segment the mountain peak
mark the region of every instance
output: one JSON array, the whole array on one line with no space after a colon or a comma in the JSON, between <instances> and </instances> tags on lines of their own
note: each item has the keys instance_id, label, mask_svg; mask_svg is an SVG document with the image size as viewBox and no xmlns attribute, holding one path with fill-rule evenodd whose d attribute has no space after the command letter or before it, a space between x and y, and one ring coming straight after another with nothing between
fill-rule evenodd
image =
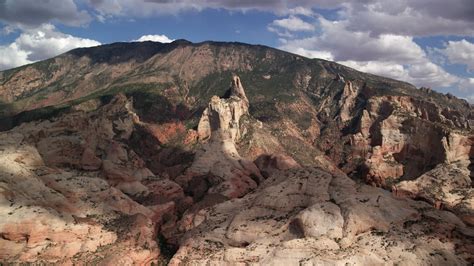
<instances>
[{"instance_id":1,"label":"mountain peak","mask_svg":"<svg viewBox=\"0 0 474 266\"><path fill-rule=\"evenodd\" d=\"M185 39L176 39L178 40L174 40L174 41L170 43L173 44L184 45L188 45L193 44L192 42Z\"/></svg>"}]
</instances>

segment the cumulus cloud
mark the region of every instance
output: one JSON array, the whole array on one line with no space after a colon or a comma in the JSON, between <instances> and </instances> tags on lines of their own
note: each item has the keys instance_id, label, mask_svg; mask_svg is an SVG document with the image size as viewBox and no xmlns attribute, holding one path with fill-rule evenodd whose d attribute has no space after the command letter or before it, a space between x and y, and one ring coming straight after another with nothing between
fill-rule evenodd
<instances>
[{"instance_id":1,"label":"cumulus cloud","mask_svg":"<svg viewBox=\"0 0 474 266\"><path fill-rule=\"evenodd\" d=\"M463 79L447 72L439 66L433 63L421 58L420 62L409 65L404 65L399 63L378 61L340 61L338 62L361 71L405 81L412 83L420 87L423 86L425 87L444 88L455 86L464 80Z\"/></svg>"},{"instance_id":2,"label":"cumulus cloud","mask_svg":"<svg viewBox=\"0 0 474 266\"><path fill-rule=\"evenodd\" d=\"M467 66L470 71L474 71L474 44L464 39L460 41L449 41L444 49L437 50L446 56L449 61L454 64L463 64Z\"/></svg>"},{"instance_id":3,"label":"cumulus cloud","mask_svg":"<svg viewBox=\"0 0 474 266\"><path fill-rule=\"evenodd\" d=\"M459 89L463 91L468 93L472 93L474 96L474 78L467 78L463 80L462 80L459 85Z\"/></svg>"},{"instance_id":4,"label":"cumulus cloud","mask_svg":"<svg viewBox=\"0 0 474 266\"><path fill-rule=\"evenodd\" d=\"M174 41L174 39L171 39L166 36L166 35L142 35L138 40L132 40L138 42L149 41L165 43L169 43Z\"/></svg>"},{"instance_id":5,"label":"cumulus cloud","mask_svg":"<svg viewBox=\"0 0 474 266\"><path fill-rule=\"evenodd\" d=\"M305 16L310 17L314 15L314 13L311 8L299 6L295 7L288 10L288 14L293 15L301 15Z\"/></svg>"},{"instance_id":6,"label":"cumulus cloud","mask_svg":"<svg viewBox=\"0 0 474 266\"><path fill-rule=\"evenodd\" d=\"M467 96L466 99L467 100L472 104L474 104L474 94Z\"/></svg>"},{"instance_id":7,"label":"cumulus cloud","mask_svg":"<svg viewBox=\"0 0 474 266\"><path fill-rule=\"evenodd\" d=\"M273 1L263 0L144 0L80 0L89 7L90 12L79 9L74 0L64 0L60 1L50 0L35 1L23 0L0 0L0 20L9 23L17 23L27 25L37 25L44 23L57 21L69 25L80 25L89 22L93 16L100 21L104 21L114 16L137 17L172 14L194 10L200 11L206 9L225 9L235 11L242 11L255 10L271 12L280 15L296 15L313 16L316 9L339 9L339 14L348 20L348 26L350 30L368 32L372 35L388 34L413 36L450 35L474 35L474 2L470 0L401 0L397 1L389 0L368 0L360 1L338 0L305 0L297 1L277 0Z\"/></svg>"},{"instance_id":8,"label":"cumulus cloud","mask_svg":"<svg viewBox=\"0 0 474 266\"><path fill-rule=\"evenodd\" d=\"M87 47L99 45L101 44L94 40L75 37L71 35L59 32L52 24L44 24L37 28L25 30L13 43L4 46L0 46L0 70L11 68L41 60L55 56L75 48L82 47Z\"/></svg>"},{"instance_id":9,"label":"cumulus cloud","mask_svg":"<svg viewBox=\"0 0 474 266\"><path fill-rule=\"evenodd\" d=\"M346 60L367 61L372 60L395 61L409 63L418 60L418 58L424 56L423 50L413 41L411 37L386 34L378 36L371 36L366 32L352 32L347 29L347 23L338 21L329 21L323 18L319 18L319 24L323 34L306 38L290 40L280 48L290 51L299 47L311 50L330 51L335 60L342 61Z\"/></svg>"},{"instance_id":10,"label":"cumulus cloud","mask_svg":"<svg viewBox=\"0 0 474 266\"><path fill-rule=\"evenodd\" d=\"M278 20L274 20L270 25L270 27L277 27L285 29L289 31L314 31L315 27L314 25L304 21L300 18L296 16L292 15L291 15L287 18L280 19Z\"/></svg>"},{"instance_id":11,"label":"cumulus cloud","mask_svg":"<svg viewBox=\"0 0 474 266\"><path fill-rule=\"evenodd\" d=\"M278 0L272 1L262 0L144 0L80 0L87 5L96 19L102 21L114 16L137 17L170 14L175 14L192 10L217 9L223 9L239 11L257 10L271 12L280 15L296 15L313 16L315 8L322 9L338 9L341 16L347 18L350 30L368 32L372 35L387 34L417 36L444 35L474 35L474 2L470 0L401 0L397 1L389 0L368 0L360 1L338 0L306 0L296 1ZM0 20L9 23L17 23L27 25L37 25L44 23L57 21L69 25L79 25L90 22L92 15L85 10L80 10L73 0L64 0L60 1L50 0L35 1L23 0L1 0L0 5Z\"/></svg>"},{"instance_id":12,"label":"cumulus cloud","mask_svg":"<svg viewBox=\"0 0 474 266\"><path fill-rule=\"evenodd\" d=\"M331 52L327 51L323 51L311 50L300 47L296 47L293 49L291 48L287 50L289 51L296 54L297 54L310 58L317 58L332 61L334 61L334 57Z\"/></svg>"},{"instance_id":13,"label":"cumulus cloud","mask_svg":"<svg viewBox=\"0 0 474 266\"><path fill-rule=\"evenodd\" d=\"M310 14L310 9L315 6L323 8L334 8L345 1L339 0L306 0L296 1L276 0L272 1L264 0L87 0L90 6L103 14L117 16L147 16L163 14L177 14L177 13L191 10L216 9L223 9L239 11L257 10L273 12L281 15L290 14Z\"/></svg>"},{"instance_id":14,"label":"cumulus cloud","mask_svg":"<svg viewBox=\"0 0 474 266\"><path fill-rule=\"evenodd\" d=\"M31 62L28 58L28 54L27 52L20 49L19 48L17 44L13 43L12 44L5 46L0 46L0 70L2 70L7 69L26 64L31 63Z\"/></svg>"},{"instance_id":15,"label":"cumulus cloud","mask_svg":"<svg viewBox=\"0 0 474 266\"><path fill-rule=\"evenodd\" d=\"M263 0L245 0L241 1L235 0L88 0L89 5L103 15L116 16L147 16L165 14L174 14L191 10L216 9L238 10L242 11L255 10L272 12L281 15L298 15L313 16L313 8L326 9L338 9L340 14L348 20L350 30L368 32L372 35L387 34L417 36L424 36L448 34L453 35L474 35L474 2L470 0L401 0L397 1L389 0L368 0L360 1L338 0L307 0L295 1L277 0L273 1Z\"/></svg>"},{"instance_id":16,"label":"cumulus cloud","mask_svg":"<svg viewBox=\"0 0 474 266\"><path fill-rule=\"evenodd\" d=\"M76 26L86 24L91 21L92 18L87 11L79 10L77 6L73 0L63 0L59 1L51 0L34 1L26 0L0 0L0 21L17 26L32 27L36 27L41 24L53 21L59 22L71 26Z\"/></svg>"},{"instance_id":17,"label":"cumulus cloud","mask_svg":"<svg viewBox=\"0 0 474 266\"><path fill-rule=\"evenodd\" d=\"M348 30L369 32L373 35L388 33L400 35L420 36L443 35L474 35L474 2L470 0L453 0L449 1L439 0L402 0L398 1L386 0L369 0L367 1L354 1L347 4L343 12L349 23Z\"/></svg>"},{"instance_id":18,"label":"cumulus cloud","mask_svg":"<svg viewBox=\"0 0 474 266\"><path fill-rule=\"evenodd\" d=\"M444 49L430 49L437 52L428 54L413 40L415 36L427 36L447 34L452 35L469 35L474 33L474 2L463 0L446 1L436 0L416 0L412 1L404 0L399 1L383 0L369 0L365 1L347 1L339 5L338 20L332 21L326 19L320 15L315 14L316 20L314 25L318 28L318 32L302 38L286 37L279 32L271 29L273 23L269 24L269 30L279 33L281 44L279 48L311 58L319 58L335 61L361 71L389 77L409 82L419 86L424 86L436 88L445 88L463 97L467 97L467 91L474 92L474 79L456 76L444 70L442 66L445 62L465 64L471 72L474 68L474 45L466 40L456 41L449 41ZM439 59L437 64L433 61L435 57Z\"/></svg>"},{"instance_id":19,"label":"cumulus cloud","mask_svg":"<svg viewBox=\"0 0 474 266\"><path fill-rule=\"evenodd\" d=\"M308 57L332 60L364 72L385 76L413 83L418 86L437 87L449 87L459 83L462 79L447 72L440 66L430 61L426 53L419 45L414 42L412 37L390 34L372 35L368 32L353 31L349 30L349 23L346 21L330 21L319 16L318 24L322 32L321 34L310 37L298 39L284 39L280 48L295 53Z\"/></svg>"}]
</instances>

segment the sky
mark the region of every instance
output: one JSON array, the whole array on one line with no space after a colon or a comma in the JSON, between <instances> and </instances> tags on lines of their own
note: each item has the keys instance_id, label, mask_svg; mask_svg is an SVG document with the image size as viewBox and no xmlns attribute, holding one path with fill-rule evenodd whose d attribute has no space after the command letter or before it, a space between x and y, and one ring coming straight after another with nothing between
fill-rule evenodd
<instances>
[{"instance_id":1,"label":"sky","mask_svg":"<svg viewBox=\"0 0 474 266\"><path fill-rule=\"evenodd\" d=\"M356 69L409 82L419 87L429 87L443 93L450 93L474 103L474 0L361 0L357 1L341 0L183 0L0 0L0 71L52 57L78 47L86 47L115 42L146 41L170 42L177 39L186 39L193 42L210 41L236 41L254 44L262 44L312 58L320 58L337 62Z\"/></svg>"}]
</instances>

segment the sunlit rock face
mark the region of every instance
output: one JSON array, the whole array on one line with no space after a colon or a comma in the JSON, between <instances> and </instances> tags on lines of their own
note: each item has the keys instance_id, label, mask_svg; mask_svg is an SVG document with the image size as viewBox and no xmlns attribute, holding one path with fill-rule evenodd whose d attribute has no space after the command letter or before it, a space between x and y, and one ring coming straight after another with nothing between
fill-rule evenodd
<instances>
[{"instance_id":1,"label":"sunlit rock face","mask_svg":"<svg viewBox=\"0 0 474 266\"><path fill-rule=\"evenodd\" d=\"M248 115L249 103L239 77L234 75L229 90L230 97L226 98L219 98L217 95L212 97L208 106L204 111L198 125L198 134L201 141L205 141L212 137L213 134L222 135L223 140L230 138L233 142L238 141L241 137L240 127L239 123L240 119L243 115Z\"/></svg>"},{"instance_id":2,"label":"sunlit rock face","mask_svg":"<svg viewBox=\"0 0 474 266\"><path fill-rule=\"evenodd\" d=\"M213 193L220 194L229 198L241 197L257 187L258 183L263 179L259 170L254 163L243 158L239 154L236 147L236 142L244 136L239 123L242 116L248 115L249 102L245 94L244 89L238 76L233 76L229 91L229 98L212 97L208 106L204 111L199 122L198 131L200 141L205 143L201 149L197 151L195 160L187 171L186 175L180 178L180 182L188 183L196 176L210 175L214 179L208 181L211 185L208 192Z\"/></svg>"},{"instance_id":3,"label":"sunlit rock face","mask_svg":"<svg viewBox=\"0 0 474 266\"><path fill-rule=\"evenodd\" d=\"M156 235L155 225L158 217L163 214L156 208L141 205L130 197L139 193L153 193L141 183L146 177L153 176L134 153L119 143L129 137L137 118L130 109L129 103L124 96L117 96L111 103L103 107L94 114L87 114L80 112L69 114L53 121L24 124L20 127L8 132L1 133L0 149L1 215L0 228L1 240L0 257L2 261L66 263L101 260L111 263L119 263L128 260L137 263L148 263L157 259L160 253L158 246L154 239Z\"/></svg>"},{"instance_id":4,"label":"sunlit rock face","mask_svg":"<svg viewBox=\"0 0 474 266\"><path fill-rule=\"evenodd\" d=\"M472 260L472 254L467 248L472 244L471 229L452 213L434 209L424 202L397 199L384 190L365 185L358 185L344 174L337 172L332 173L320 168L301 168L277 172L260 185L258 189L242 198L222 203L203 211L195 219L196 224L184 236L180 241L180 248L171 261L171 265L190 263L195 265L248 263L255 264L276 265L281 263L296 264L302 261L313 264L344 264L349 263L357 265L393 263L417 264L426 262L433 263L464 264L466 260ZM456 236L451 233L455 231L463 232ZM436 249L438 256L430 256ZM441 221L443 226L439 227Z\"/></svg>"}]
</instances>

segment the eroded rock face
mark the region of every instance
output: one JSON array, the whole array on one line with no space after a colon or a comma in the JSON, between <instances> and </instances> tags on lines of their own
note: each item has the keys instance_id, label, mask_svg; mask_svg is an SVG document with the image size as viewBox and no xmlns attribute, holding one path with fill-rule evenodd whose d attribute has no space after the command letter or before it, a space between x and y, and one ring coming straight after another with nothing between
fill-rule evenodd
<instances>
[{"instance_id":1,"label":"eroded rock face","mask_svg":"<svg viewBox=\"0 0 474 266\"><path fill-rule=\"evenodd\" d=\"M267 177L271 176L273 173L279 170L287 170L293 168L297 168L301 166L291 157L287 155L283 154L262 154L254 161L256 165L260 170L262 174Z\"/></svg>"},{"instance_id":2,"label":"eroded rock face","mask_svg":"<svg viewBox=\"0 0 474 266\"><path fill-rule=\"evenodd\" d=\"M58 263L72 263L81 261L106 260L117 263L120 257L129 256L139 263L147 263L157 260L160 253L155 241L156 231L154 227L154 211L141 205L134 201L118 189L111 186L97 174L62 170L46 166L36 148L27 142L24 135L17 133L3 133L0 154L0 182L1 186L0 201L0 211L2 218L0 222L0 232L2 236L0 248L0 257L1 261L20 262L33 262L44 261ZM124 219L129 222L123 223Z\"/></svg>"},{"instance_id":3,"label":"eroded rock face","mask_svg":"<svg viewBox=\"0 0 474 266\"><path fill-rule=\"evenodd\" d=\"M353 133L347 135L349 139L348 143L351 150L345 162L345 168L350 169L351 164L359 164L358 175L362 176L370 184L387 188L401 179L415 179L440 164L448 164L459 161L464 162L459 166L467 170L472 160L472 131L470 131L469 118L461 116L458 112L451 114L448 107L444 109L432 102L417 100L408 96L370 96L366 103L361 102L357 103L357 99L367 97L368 92L364 89L356 88L350 83L346 82L340 101L340 121L350 121ZM358 103L360 109L356 108Z\"/></svg>"},{"instance_id":4,"label":"eroded rock face","mask_svg":"<svg viewBox=\"0 0 474 266\"><path fill-rule=\"evenodd\" d=\"M283 263L294 264L303 262L315 264L337 264L352 263L357 265L395 263L419 264L427 261L434 263L463 264L472 259L472 254L461 247L472 245L472 239L462 233L454 236L453 229L462 232L468 230L465 224L455 216L445 211L438 211L423 202L396 199L384 190L364 185L358 185L343 174L333 174L318 168L304 168L301 169L281 171L265 181L257 190L240 199L236 199L219 204L205 210L199 217L200 222L184 235L180 242L181 247L171 261L171 266L186 263L201 265L217 263L235 264L240 263L274 265ZM439 227L441 220L446 224ZM432 257L434 251L437 255Z\"/></svg>"},{"instance_id":5,"label":"eroded rock face","mask_svg":"<svg viewBox=\"0 0 474 266\"><path fill-rule=\"evenodd\" d=\"M208 106L204 111L199 122L198 131L199 139L202 141L208 140L212 134L221 134L224 139L230 138L234 142L238 140L241 136L239 121L243 115L248 115L249 102L246 96L239 77L234 75L229 90L230 95L229 98L222 99L217 96L212 97Z\"/></svg>"},{"instance_id":6,"label":"eroded rock face","mask_svg":"<svg viewBox=\"0 0 474 266\"><path fill-rule=\"evenodd\" d=\"M69 113L52 120L25 124L10 131L1 133L0 148L0 233L1 237L0 260L12 262L42 262L57 263L100 262L108 264L148 264L160 260L160 250L156 241L158 233L157 229L167 215L173 215L179 207L175 202L183 202L185 196L181 187L170 180L155 176L147 167L145 163L128 144L135 127L142 124L132 108L130 100L123 95L118 95L108 104L87 112L82 110Z\"/></svg>"},{"instance_id":7,"label":"eroded rock face","mask_svg":"<svg viewBox=\"0 0 474 266\"><path fill-rule=\"evenodd\" d=\"M341 107L339 116L342 122L345 122L351 119L351 112L354 108L356 103L356 98L358 95L358 87L353 86L352 82L350 81L346 81L345 83L344 90L343 88L341 99L339 100L339 104Z\"/></svg>"},{"instance_id":8,"label":"eroded rock face","mask_svg":"<svg viewBox=\"0 0 474 266\"><path fill-rule=\"evenodd\" d=\"M472 196L472 183L470 171L460 162L448 164L441 164L417 178L409 181L403 181L393 186L392 190L395 196L400 197L406 197L416 199L422 199L430 203L438 209L447 209L457 214L466 224L473 225L474 217L474 213L472 208L462 206L473 206L474 202Z\"/></svg>"},{"instance_id":9,"label":"eroded rock face","mask_svg":"<svg viewBox=\"0 0 474 266\"><path fill-rule=\"evenodd\" d=\"M194 162L186 171L185 175L177 178L177 182L186 187L190 185L194 177L199 176L209 176L206 181L209 185L209 193L219 194L229 198L241 197L257 187L263 178L259 170L254 163L243 158L239 154L236 147L236 143L242 136L239 121L243 115L248 115L249 103L239 78L240 77L234 76L229 91L229 98L219 98L217 95L212 97L208 107L204 112L200 120L198 127L199 139L204 142L203 147L197 151Z\"/></svg>"}]
</instances>

